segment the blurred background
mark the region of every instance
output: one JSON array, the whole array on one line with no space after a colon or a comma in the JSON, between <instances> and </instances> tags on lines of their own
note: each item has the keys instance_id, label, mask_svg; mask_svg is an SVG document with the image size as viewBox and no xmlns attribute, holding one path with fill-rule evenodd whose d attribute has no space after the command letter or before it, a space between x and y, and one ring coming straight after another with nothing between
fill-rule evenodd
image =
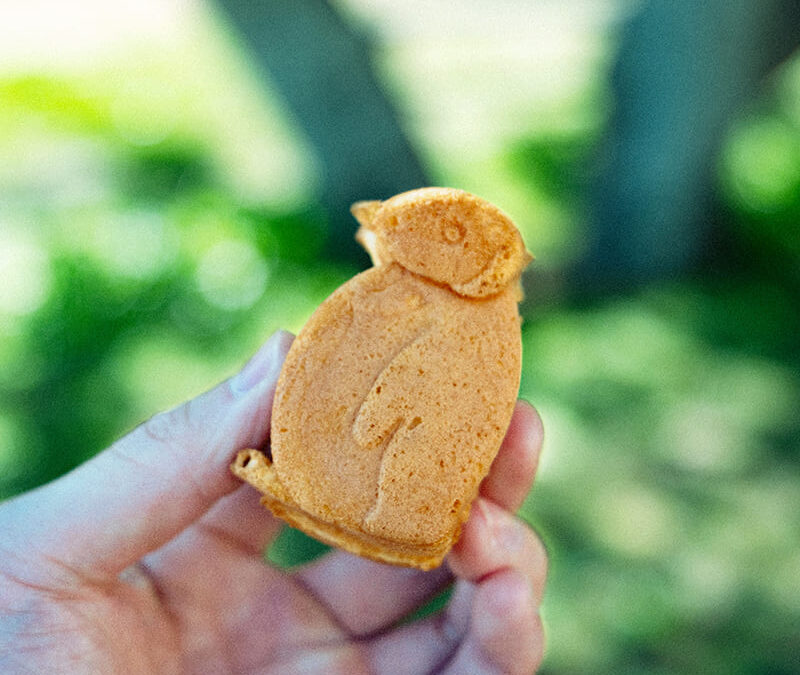
<instances>
[{"instance_id":1,"label":"blurred background","mask_svg":"<svg viewBox=\"0 0 800 675\"><path fill-rule=\"evenodd\" d=\"M234 372L278 326L297 331L327 294L369 263L354 243L349 204L429 184L459 187L491 200L512 216L537 260L525 275L523 396L540 408L548 432L540 477L522 512L546 539L553 565L543 612L549 642L543 673L799 673L800 664L800 140L800 20L796 2L575 0L426 2L283 0L144 0L134 3L25 1L0 6L0 499L34 487L72 468L154 413L197 394ZM272 558L291 563L314 547L288 534L277 543Z\"/></svg>"}]
</instances>

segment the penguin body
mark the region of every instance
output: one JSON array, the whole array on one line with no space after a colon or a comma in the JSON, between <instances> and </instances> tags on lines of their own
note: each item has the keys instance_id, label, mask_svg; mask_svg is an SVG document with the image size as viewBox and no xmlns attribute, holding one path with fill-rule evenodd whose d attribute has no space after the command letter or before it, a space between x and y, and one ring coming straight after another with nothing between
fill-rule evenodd
<instances>
[{"instance_id":1,"label":"penguin body","mask_svg":"<svg viewBox=\"0 0 800 675\"><path fill-rule=\"evenodd\" d=\"M320 305L294 341L278 382L271 422L271 458L255 450L241 453L232 470L264 492L263 503L281 518L320 539L369 558L427 569L437 566L457 538L479 486L499 448L513 411L520 379L519 273L530 258L509 218L486 202L460 191L428 187L381 202L356 203L353 210L362 227L357 236L370 253L376 266L350 279Z\"/></svg>"}]
</instances>

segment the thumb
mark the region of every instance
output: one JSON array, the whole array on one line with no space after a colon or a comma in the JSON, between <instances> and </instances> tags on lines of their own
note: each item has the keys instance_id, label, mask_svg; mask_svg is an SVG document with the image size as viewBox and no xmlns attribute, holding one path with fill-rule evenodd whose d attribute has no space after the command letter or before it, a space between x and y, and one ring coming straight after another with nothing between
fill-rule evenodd
<instances>
[{"instance_id":1,"label":"thumb","mask_svg":"<svg viewBox=\"0 0 800 675\"><path fill-rule=\"evenodd\" d=\"M54 482L0 506L0 527L15 550L39 554L42 560L54 560L82 577L97 580L114 576L147 553L161 546L207 511L220 498L239 484L227 468L238 450L262 446L267 440L277 376L293 338L290 333L276 332L238 374L204 394L168 412L158 414L88 462Z\"/></svg>"}]
</instances>

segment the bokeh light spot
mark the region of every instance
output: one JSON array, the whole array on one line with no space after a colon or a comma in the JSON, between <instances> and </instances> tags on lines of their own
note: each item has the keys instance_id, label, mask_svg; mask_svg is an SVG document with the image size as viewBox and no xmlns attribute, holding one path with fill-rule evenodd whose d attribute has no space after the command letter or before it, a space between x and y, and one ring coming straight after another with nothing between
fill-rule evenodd
<instances>
[{"instance_id":1,"label":"bokeh light spot","mask_svg":"<svg viewBox=\"0 0 800 675\"><path fill-rule=\"evenodd\" d=\"M134 279L144 279L153 278L163 271L175 258L178 252L178 238L176 233L169 229L162 216L153 211L136 211L122 216L113 222L104 222L95 229L94 236L94 252L102 263L111 273Z\"/></svg>"},{"instance_id":2,"label":"bokeh light spot","mask_svg":"<svg viewBox=\"0 0 800 675\"><path fill-rule=\"evenodd\" d=\"M756 212L774 212L781 209L792 200L800 187L800 147L795 129L777 119L764 118L747 123L734 132L727 150L724 164L734 196L742 205Z\"/></svg>"},{"instance_id":3,"label":"bokeh light spot","mask_svg":"<svg viewBox=\"0 0 800 675\"><path fill-rule=\"evenodd\" d=\"M212 246L203 256L197 269L196 279L199 290L210 303L223 309L232 310L245 309L252 306L263 295L269 276L269 268L266 262L252 245L244 241L231 239L222 241Z\"/></svg>"},{"instance_id":4,"label":"bokeh light spot","mask_svg":"<svg viewBox=\"0 0 800 675\"><path fill-rule=\"evenodd\" d=\"M644 557L658 555L668 550L679 530L676 513L666 499L652 491L637 485L627 486L616 484L608 491L601 492L597 503L595 525L597 534L601 540L614 549L624 554L636 557Z\"/></svg>"},{"instance_id":5,"label":"bokeh light spot","mask_svg":"<svg viewBox=\"0 0 800 675\"><path fill-rule=\"evenodd\" d=\"M51 285L51 274L48 256L45 250L31 238L18 232L0 227L0 272L2 279L0 286L0 312L14 316L27 315L37 310L47 299Z\"/></svg>"},{"instance_id":6,"label":"bokeh light spot","mask_svg":"<svg viewBox=\"0 0 800 675\"><path fill-rule=\"evenodd\" d=\"M729 559L717 552L694 549L687 549L682 551L675 561L677 575L685 590L680 597L685 607L697 612L710 613L720 610L734 599L738 581L736 570Z\"/></svg>"}]
</instances>

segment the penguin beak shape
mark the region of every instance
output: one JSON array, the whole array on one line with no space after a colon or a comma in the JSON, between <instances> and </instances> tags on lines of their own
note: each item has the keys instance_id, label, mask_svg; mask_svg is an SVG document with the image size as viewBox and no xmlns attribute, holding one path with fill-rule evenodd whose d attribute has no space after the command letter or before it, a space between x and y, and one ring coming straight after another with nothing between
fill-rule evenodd
<instances>
[{"instance_id":1,"label":"penguin beak shape","mask_svg":"<svg viewBox=\"0 0 800 675\"><path fill-rule=\"evenodd\" d=\"M370 229L370 226L374 218L375 214L381 205L381 201L377 200L373 200L369 201L361 201L354 203L351 207L351 213L362 227L366 229Z\"/></svg>"},{"instance_id":2,"label":"penguin beak shape","mask_svg":"<svg viewBox=\"0 0 800 675\"><path fill-rule=\"evenodd\" d=\"M351 207L351 212L360 226L355 236L356 240L363 246L370 256L375 266L391 263L391 258L373 225L375 217L382 204L380 200L355 202Z\"/></svg>"}]
</instances>

